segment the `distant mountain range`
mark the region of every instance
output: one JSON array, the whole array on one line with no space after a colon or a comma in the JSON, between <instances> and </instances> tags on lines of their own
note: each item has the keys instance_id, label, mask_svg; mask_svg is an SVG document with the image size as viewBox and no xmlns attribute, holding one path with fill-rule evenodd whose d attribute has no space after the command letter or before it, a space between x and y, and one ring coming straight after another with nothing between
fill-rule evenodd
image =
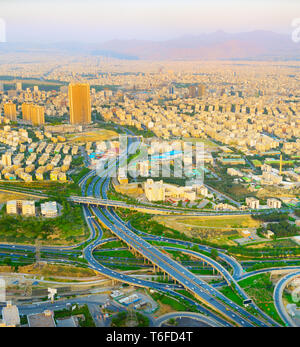
<instances>
[{"instance_id":1,"label":"distant mountain range","mask_svg":"<svg viewBox=\"0 0 300 347\"><path fill-rule=\"evenodd\" d=\"M24 52L29 53L47 51L48 53L53 52L58 52L66 54L81 54L107 56L122 59L161 60L242 60L246 59L255 60L300 60L300 43L294 43L289 35L280 34L268 31L257 31L231 34L222 31L218 31L213 33L196 36L185 36L180 38L163 41L131 40L113 40L100 44L89 44L70 42L65 43L39 44L30 44L4 43L0 44L0 52Z\"/></svg>"}]
</instances>

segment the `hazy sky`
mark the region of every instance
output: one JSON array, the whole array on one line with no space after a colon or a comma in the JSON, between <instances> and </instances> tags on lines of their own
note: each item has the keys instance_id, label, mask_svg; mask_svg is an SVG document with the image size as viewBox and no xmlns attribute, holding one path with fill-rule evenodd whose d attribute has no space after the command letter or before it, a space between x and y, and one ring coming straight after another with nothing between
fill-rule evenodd
<instances>
[{"instance_id":1,"label":"hazy sky","mask_svg":"<svg viewBox=\"0 0 300 347\"><path fill-rule=\"evenodd\" d=\"M0 0L0 16L6 23L7 40L11 42L22 41L54 42L63 41L103 42L112 39L147 39L162 40L190 34L194 35L221 30L232 32L248 31L262 29L285 33L290 33L292 30L291 23L294 18L300 17L300 0Z\"/></svg>"}]
</instances>

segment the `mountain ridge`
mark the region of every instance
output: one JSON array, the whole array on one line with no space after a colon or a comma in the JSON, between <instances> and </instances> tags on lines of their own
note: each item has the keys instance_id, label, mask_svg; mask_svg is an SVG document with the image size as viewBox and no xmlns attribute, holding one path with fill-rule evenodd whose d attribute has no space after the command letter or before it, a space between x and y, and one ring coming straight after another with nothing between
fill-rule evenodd
<instances>
[{"instance_id":1,"label":"mountain ridge","mask_svg":"<svg viewBox=\"0 0 300 347\"><path fill-rule=\"evenodd\" d=\"M116 39L107 41L103 43L63 42L51 43L2 43L0 46L0 52L6 53L7 52L58 52L66 54L77 54L107 56L122 59L161 60L224 60L249 59L256 60L267 59L300 60L300 43L294 43L289 35L275 33L270 31L258 30L249 32L235 33L227 33L220 30L212 33L196 35L187 35L172 39L162 41L130 39L128 40Z\"/></svg>"}]
</instances>

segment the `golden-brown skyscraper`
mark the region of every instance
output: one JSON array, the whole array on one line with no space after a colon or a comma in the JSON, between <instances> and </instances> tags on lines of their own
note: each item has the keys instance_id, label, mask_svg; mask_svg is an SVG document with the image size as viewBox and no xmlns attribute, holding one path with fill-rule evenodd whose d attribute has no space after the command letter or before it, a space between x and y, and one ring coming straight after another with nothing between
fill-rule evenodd
<instances>
[{"instance_id":1,"label":"golden-brown skyscraper","mask_svg":"<svg viewBox=\"0 0 300 347\"><path fill-rule=\"evenodd\" d=\"M90 88L89 84L75 84L71 83L69 86L69 95L70 117L70 124L86 124L91 123L91 107L90 92Z\"/></svg>"},{"instance_id":2,"label":"golden-brown skyscraper","mask_svg":"<svg viewBox=\"0 0 300 347\"><path fill-rule=\"evenodd\" d=\"M10 119L11 120L15 121L17 119L16 112L16 104L12 103L13 102L9 102L5 104L4 105L4 116Z\"/></svg>"},{"instance_id":3,"label":"golden-brown skyscraper","mask_svg":"<svg viewBox=\"0 0 300 347\"><path fill-rule=\"evenodd\" d=\"M204 96L204 95L206 91L206 86L202 84L199 84L198 87L198 95L199 97Z\"/></svg>"},{"instance_id":4,"label":"golden-brown skyscraper","mask_svg":"<svg viewBox=\"0 0 300 347\"><path fill-rule=\"evenodd\" d=\"M30 120L30 109L32 105L32 104L27 103L23 103L22 106L22 119L28 121Z\"/></svg>"},{"instance_id":5,"label":"golden-brown skyscraper","mask_svg":"<svg viewBox=\"0 0 300 347\"><path fill-rule=\"evenodd\" d=\"M30 112L30 119L33 125L41 125L45 123L44 116L44 107L36 105L31 105Z\"/></svg>"},{"instance_id":6,"label":"golden-brown skyscraper","mask_svg":"<svg viewBox=\"0 0 300 347\"><path fill-rule=\"evenodd\" d=\"M29 121L34 125L41 125L45 123L44 116L44 107L37 105L25 103L23 103L22 106L22 114L23 120Z\"/></svg>"}]
</instances>

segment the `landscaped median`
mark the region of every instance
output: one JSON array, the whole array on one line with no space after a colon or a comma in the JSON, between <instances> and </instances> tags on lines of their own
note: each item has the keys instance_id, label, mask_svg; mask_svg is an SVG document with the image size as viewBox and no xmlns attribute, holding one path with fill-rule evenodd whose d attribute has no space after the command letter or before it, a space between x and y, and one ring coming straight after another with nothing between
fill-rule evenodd
<instances>
[{"instance_id":1,"label":"landscaped median","mask_svg":"<svg viewBox=\"0 0 300 347\"><path fill-rule=\"evenodd\" d=\"M283 322L278 314L274 304L273 297L274 286L270 278L270 273L263 273L261 274L255 275L245 279L239 281L238 283L253 300L259 308L279 323L284 326L284 322Z\"/></svg>"}]
</instances>

